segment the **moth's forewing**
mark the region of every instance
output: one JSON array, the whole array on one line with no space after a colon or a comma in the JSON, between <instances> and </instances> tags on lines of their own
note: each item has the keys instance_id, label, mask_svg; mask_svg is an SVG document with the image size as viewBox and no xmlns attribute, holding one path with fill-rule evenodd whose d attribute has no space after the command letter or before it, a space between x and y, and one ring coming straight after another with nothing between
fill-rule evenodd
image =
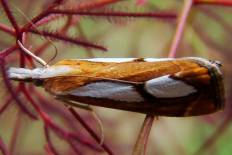
<instances>
[{"instance_id":1,"label":"moth's forewing","mask_svg":"<svg viewBox=\"0 0 232 155\"><path fill-rule=\"evenodd\" d=\"M54 93L61 92L75 88L77 88L82 85L95 81L100 80L95 78L88 78L91 76L100 77L104 78L119 79L136 82L145 82L148 80L164 75L173 74L178 72L182 69L181 66L174 64L173 61L167 61L149 62L145 62L139 59L141 61L135 61L117 63L113 62L96 62L80 60L65 60L58 62L55 66L61 66L66 65L74 67L77 72L70 73L65 76L56 77L45 80L45 88ZM181 63L185 63L190 64L186 60Z\"/></svg>"},{"instance_id":2,"label":"moth's forewing","mask_svg":"<svg viewBox=\"0 0 232 155\"><path fill-rule=\"evenodd\" d=\"M207 114L220 110L224 105L224 94L221 74L217 67L204 59L183 58L185 59L162 60L149 62L144 59L134 59L133 61L116 63L118 62L98 62L83 60L68 60L62 61L54 66L65 65L71 66L76 69L68 75L44 79L44 86L48 91L57 96L62 97L63 100L71 100L93 105L111 108L138 112L142 113L169 116L189 116ZM139 82L137 84L131 82ZM122 80L123 82L116 80Z\"/></svg>"}]
</instances>

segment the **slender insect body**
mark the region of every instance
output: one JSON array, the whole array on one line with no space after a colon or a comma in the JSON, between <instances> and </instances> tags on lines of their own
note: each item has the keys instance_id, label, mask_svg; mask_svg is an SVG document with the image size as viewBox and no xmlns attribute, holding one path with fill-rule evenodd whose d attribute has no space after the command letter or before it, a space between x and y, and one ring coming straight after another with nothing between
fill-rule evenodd
<instances>
[{"instance_id":1,"label":"slender insect body","mask_svg":"<svg viewBox=\"0 0 232 155\"><path fill-rule=\"evenodd\" d=\"M146 58L106 58L84 59L71 59L61 61L54 65L47 68L38 68L31 70L20 68L10 68L8 72L10 78L17 80L33 81L42 80L42 86L49 92L62 100L73 101L99 106L136 112L166 116L190 116L208 114L219 110L224 107L224 91L221 72L219 63L201 58L188 57L186 58L173 59L167 58L162 59Z\"/></svg>"}]
</instances>

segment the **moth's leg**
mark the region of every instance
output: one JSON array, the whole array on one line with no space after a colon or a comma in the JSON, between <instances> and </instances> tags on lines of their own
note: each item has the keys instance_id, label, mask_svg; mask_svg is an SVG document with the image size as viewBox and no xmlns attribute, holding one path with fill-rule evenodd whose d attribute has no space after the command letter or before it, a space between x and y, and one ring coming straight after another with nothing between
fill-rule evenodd
<instances>
[{"instance_id":1,"label":"moth's leg","mask_svg":"<svg viewBox=\"0 0 232 155\"><path fill-rule=\"evenodd\" d=\"M90 105L86 104L82 104L78 102L73 101L68 99L58 97L54 97L57 99L66 103L68 103L64 105L67 106L72 106L77 107L82 109L87 110L92 114L95 120L96 120L100 130L100 140L99 145L101 146L103 144L104 140L104 130L102 122L99 116L98 115Z\"/></svg>"},{"instance_id":2,"label":"moth's leg","mask_svg":"<svg viewBox=\"0 0 232 155\"><path fill-rule=\"evenodd\" d=\"M64 98L59 97L55 97L55 99L62 101L66 103L65 105L68 106L72 106L77 107L81 109L92 111L93 111L92 107L89 106L91 105L86 104L82 104L78 102Z\"/></svg>"}]
</instances>

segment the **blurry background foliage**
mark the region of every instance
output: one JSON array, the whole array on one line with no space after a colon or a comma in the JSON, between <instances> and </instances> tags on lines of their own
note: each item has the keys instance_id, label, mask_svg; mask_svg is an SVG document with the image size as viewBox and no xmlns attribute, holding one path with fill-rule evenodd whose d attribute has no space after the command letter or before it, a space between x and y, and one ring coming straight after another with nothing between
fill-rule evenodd
<instances>
[{"instance_id":1,"label":"blurry background foliage","mask_svg":"<svg viewBox=\"0 0 232 155\"><path fill-rule=\"evenodd\" d=\"M232 72L231 68L232 52L232 7L212 5L196 5L191 9L180 44L177 51L176 57L193 56L215 59L221 61L224 67L225 77L226 97L227 97L225 110L211 115L198 117L176 118L161 117L157 120L155 120L148 143L148 155L168 155L193 154L203 147L202 154L228 155L232 154L232 127L230 117L232 113L231 108L231 100ZM90 41L107 47L108 51L104 52L97 50L84 48L60 42L52 41L58 50L56 58L49 64L53 64L61 59L68 59L98 57L155 57L153 58L167 57L171 42L175 32L177 22L175 19L137 18L125 17L117 18L109 17L105 18L101 17L75 17L75 20L80 20L78 26L74 25L69 28L68 33L72 37L81 36ZM16 125L15 122L19 123L18 128L17 142L15 143L14 150L15 154L44 154L44 149L45 141L43 129L43 123L40 121L33 121L25 115L20 115L17 105L11 104L4 113L0 114L0 136L8 147L12 141L12 131ZM143 114L122 111L98 107L94 107L103 122L106 141L115 153L125 155L130 154L135 142L138 133L144 118ZM130 0L111 5L109 10L119 10L127 12L144 12L154 10L160 12L180 13L183 4L183 0L148 0L144 5L136 5L135 1ZM28 22L16 8L20 9L30 19L39 13L50 1L10 0L9 3L18 22L22 24ZM63 16L39 28L53 32L63 26L68 18ZM0 31L0 50L5 49L15 42L14 38L4 32ZM46 40L42 37L30 34L29 44L32 51ZM64 152L69 149L68 145L63 141L54 136L53 139L54 144L59 151ZM49 61L55 52L54 46L50 46L41 56L44 60ZM4 101L8 93L2 84L0 93L1 97L0 107ZM4 24L11 25L0 7L0 22ZM64 120L53 113L49 113L60 125L64 125ZM46 93L43 89L38 87L41 94L54 101L50 95ZM8 61L6 66L17 66L18 64L13 61ZM84 117L88 117L88 113L80 110ZM70 6L77 2L69 1ZM13 55L9 57L17 57L17 55ZM57 106L62 107L61 102ZM205 146L201 146L206 142Z\"/></svg>"}]
</instances>

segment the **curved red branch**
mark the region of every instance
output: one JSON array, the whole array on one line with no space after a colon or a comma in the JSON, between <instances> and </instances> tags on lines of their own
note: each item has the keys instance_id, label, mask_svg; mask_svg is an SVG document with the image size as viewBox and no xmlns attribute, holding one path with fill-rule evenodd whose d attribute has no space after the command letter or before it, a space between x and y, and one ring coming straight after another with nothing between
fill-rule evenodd
<instances>
[{"instance_id":1,"label":"curved red branch","mask_svg":"<svg viewBox=\"0 0 232 155\"><path fill-rule=\"evenodd\" d=\"M230 7L232 6L232 1L230 0L194 0L194 5L202 5L206 4L207 5L211 5L220 6L218 5Z\"/></svg>"},{"instance_id":2,"label":"curved red branch","mask_svg":"<svg viewBox=\"0 0 232 155\"><path fill-rule=\"evenodd\" d=\"M1 0L2 5L5 12L10 22L14 28L16 32L17 36L18 35L20 34L20 30L18 25L11 11L10 10L7 0Z\"/></svg>"},{"instance_id":3,"label":"curved red branch","mask_svg":"<svg viewBox=\"0 0 232 155\"><path fill-rule=\"evenodd\" d=\"M6 147L6 146L0 136L0 151L1 151L3 155L10 155Z\"/></svg>"},{"instance_id":4,"label":"curved red branch","mask_svg":"<svg viewBox=\"0 0 232 155\"><path fill-rule=\"evenodd\" d=\"M88 132L99 144L101 140L101 139L91 128L81 117L72 107L68 107L68 109L71 113L81 124ZM113 155L114 154L110 149L104 142L102 145L102 147L109 155Z\"/></svg>"},{"instance_id":5,"label":"curved red branch","mask_svg":"<svg viewBox=\"0 0 232 155\"><path fill-rule=\"evenodd\" d=\"M3 81L7 89L15 101L22 111L26 113L27 115L33 119L37 119L37 118L27 107L19 98L17 93L15 92L13 87L11 83L8 78L5 66L5 63L4 59L0 58L0 67L2 74Z\"/></svg>"},{"instance_id":6,"label":"curved red branch","mask_svg":"<svg viewBox=\"0 0 232 155\"><path fill-rule=\"evenodd\" d=\"M74 45L82 46L88 48L92 48L104 51L106 51L108 50L104 47L103 46L94 44L87 41L82 40L78 39L76 39L66 36L63 34L55 33L44 31L39 31L30 29L29 32L47 37L52 39L59 40L69 43L76 44Z\"/></svg>"},{"instance_id":7,"label":"curved red branch","mask_svg":"<svg viewBox=\"0 0 232 155\"><path fill-rule=\"evenodd\" d=\"M0 23L0 30L2 30L2 31L7 33L11 35L15 35L15 30L11 27L4 24Z\"/></svg>"}]
</instances>

